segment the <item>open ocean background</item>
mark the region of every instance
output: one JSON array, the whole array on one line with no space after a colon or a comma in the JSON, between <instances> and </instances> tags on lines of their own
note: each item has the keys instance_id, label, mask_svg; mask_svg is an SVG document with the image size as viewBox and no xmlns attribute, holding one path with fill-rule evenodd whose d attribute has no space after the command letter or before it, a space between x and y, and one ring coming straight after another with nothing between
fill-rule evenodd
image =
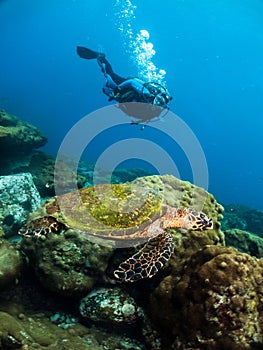
<instances>
[{"instance_id":1,"label":"open ocean background","mask_svg":"<svg viewBox=\"0 0 263 350\"><path fill-rule=\"evenodd\" d=\"M0 0L0 22L1 44L0 73L0 108L39 127L49 141L42 151L55 155L65 135L82 117L108 104L106 96L101 93L104 79L95 62L82 60L76 55L75 46L81 45L105 52L117 73L124 76L134 76L138 74L136 60L126 30L130 30L134 37L143 29L148 31L156 53L152 60L158 68L165 69L167 86L173 97L170 110L182 118L196 135L205 153L209 172L209 190L222 204L239 203L263 210L263 146L263 0L172 0L154 1L100 0L96 1L80 0ZM156 137L151 127L143 129L128 124L121 130L107 133L107 140L92 143L87 156L89 161L94 162L107 146L122 138L137 137L152 140L169 153L177 165L182 180L191 180L191 174L182 154L166 138ZM151 165L143 161L130 160L119 166L140 166L152 170Z\"/></svg>"}]
</instances>

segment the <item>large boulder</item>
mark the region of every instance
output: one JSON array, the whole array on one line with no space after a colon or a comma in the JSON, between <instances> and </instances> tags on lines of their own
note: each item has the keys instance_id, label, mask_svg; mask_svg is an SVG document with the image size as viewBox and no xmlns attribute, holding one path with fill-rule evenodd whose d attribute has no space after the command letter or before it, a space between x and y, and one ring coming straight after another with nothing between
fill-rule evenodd
<instances>
[{"instance_id":1,"label":"large boulder","mask_svg":"<svg viewBox=\"0 0 263 350\"><path fill-rule=\"evenodd\" d=\"M33 181L32 175L28 173L23 173L19 174L6 176L0 176L0 230L8 237L16 234L18 229L28 218L29 214L36 210L36 209L40 204L41 199L39 193L36 188Z\"/></svg>"}]
</instances>

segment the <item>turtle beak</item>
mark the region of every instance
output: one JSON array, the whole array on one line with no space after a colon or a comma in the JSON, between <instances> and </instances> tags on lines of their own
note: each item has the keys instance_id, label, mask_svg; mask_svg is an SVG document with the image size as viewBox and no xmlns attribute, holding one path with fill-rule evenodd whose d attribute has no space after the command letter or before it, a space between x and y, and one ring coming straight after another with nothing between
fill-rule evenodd
<instances>
[{"instance_id":1,"label":"turtle beak","mask_svg":"<svg viewBox=\"0 0 263 350\"><path fill-rule=\"evenodd\" d=\"M209 219L209 218L205 216L205 218L203 218L201 226L202 227L201 230L206 230L213 229L213 223L212 219Z\"/></svg>"}]
</instances>

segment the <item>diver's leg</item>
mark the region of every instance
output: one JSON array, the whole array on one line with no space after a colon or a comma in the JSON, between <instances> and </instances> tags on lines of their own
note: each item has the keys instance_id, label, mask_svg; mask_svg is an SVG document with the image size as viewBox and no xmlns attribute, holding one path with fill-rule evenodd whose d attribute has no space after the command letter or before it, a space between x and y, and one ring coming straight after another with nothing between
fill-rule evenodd
<instances>
[{"instance_id":1,"label":"diver's leg","mask_svg":"<svg viewBox=\"0 0 263 350\"><path fill-rule=\"evenodd\" d=\"M125 81L126 79L120 76L114 72L111 65L104 55L99 55L97 58L98 63L103 73L108 75L111 77L112 81L118 85Z\"/></svg>"},{"instance_id":2,"label":"diver's leg","mask_svg":"<svg viewBox=\"0 0 263 350\"><path fill-rule=\"evenodd\" d=\"M113 80L109 74L105 73L104 75L106 79L106 87L108 87L114 90L119 86L113 81Z\"/></svg>"},{"instance_id":3,"label":"diver's leg","mask_svg":"<svg viewBox=\"0 0 263 350\"><path fill-rule=\"evenodd\" d=\"M77 46L76 50L78 55L82 58L87 59L97 59L97 61L101 69L104 74L108 74L114 82L118 85L125 81L127 79L120 76L114 72L111 65L107 59L106 60L105 54L100 52L94 51L85 47L79 46Z\"/></svg>"}]
</instances>

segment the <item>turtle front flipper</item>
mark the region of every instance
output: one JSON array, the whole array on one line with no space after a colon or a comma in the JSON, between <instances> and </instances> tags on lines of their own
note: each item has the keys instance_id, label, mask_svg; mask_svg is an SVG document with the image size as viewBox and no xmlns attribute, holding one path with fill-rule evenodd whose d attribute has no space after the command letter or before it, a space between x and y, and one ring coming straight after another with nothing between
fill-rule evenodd
<instances>
[{"instance_id":1,"label":"turtle front flipper","mask_svg":"<svg viewBox=\"0 0 263 350\"><path fill-rule=\"evenodd\" d=\"M126 282L134 282L146 278L150 278L154 276L163 266L169 259L172 253L173 253L174 245L172 236L168 232L164 232L150 240L146 244L141 250L120 264L117 270L114 271L114 275L116 278Z\"/></svg>"},{"instance_id":2,"label":"turtle front flipper","mask_svg":"<svg viewBox=\"0 0 263 350\"><path fill-rule=\"evenodd\" d=\"M18 232L19 235L27 237L36 237L45 236L53 232L54 233L60 233L61 230L66 228L66 226L62 223L58 222L54 217L50 216L46 216L41 218L34 220L27 224L22 227Z\"/></svg>"}]
</instances>

